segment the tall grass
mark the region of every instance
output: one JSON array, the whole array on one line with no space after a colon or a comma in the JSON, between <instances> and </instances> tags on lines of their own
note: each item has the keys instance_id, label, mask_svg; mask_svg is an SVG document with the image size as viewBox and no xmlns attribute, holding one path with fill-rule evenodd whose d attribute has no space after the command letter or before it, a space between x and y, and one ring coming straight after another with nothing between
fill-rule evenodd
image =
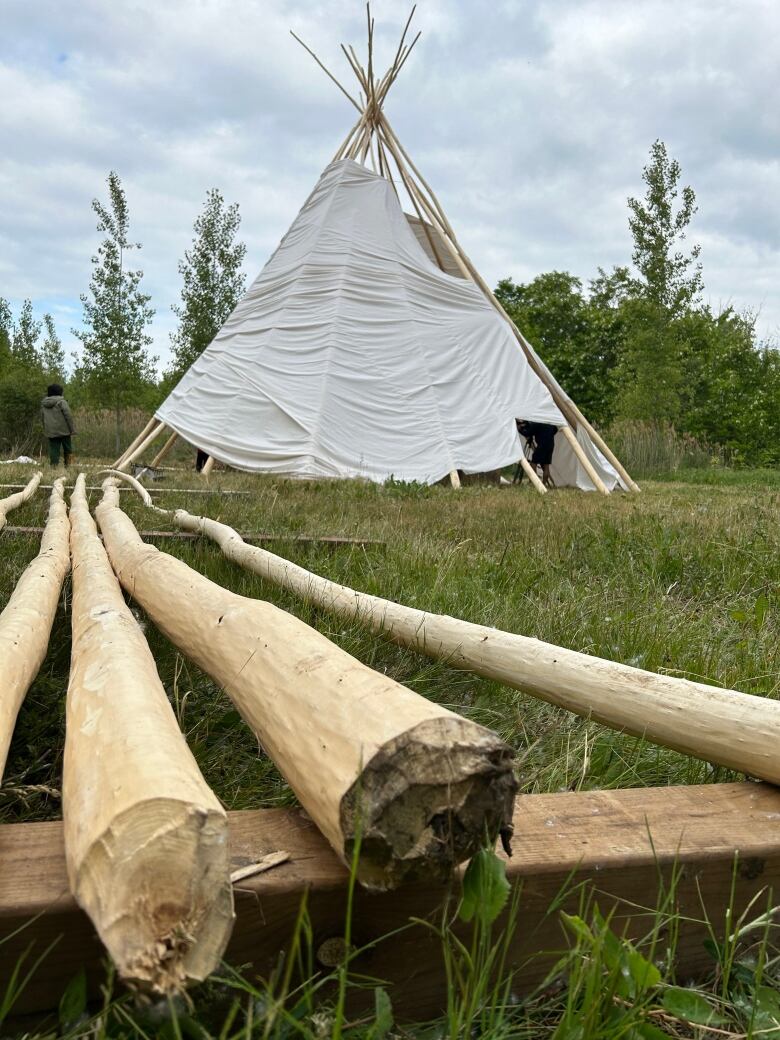
<instances>
[{"instance_id":1,"label":"tall grass","mask_svg":"<svg viewBox=\"0 0 780 1040\"><path fill-rule=\"evenodd\" d=\"M352 482L304 482L217 472L208 484L193 474L169 474L169 486L211 489L209 495L165 492L166 480L157 483L160 504L215 516L247 533L362 535L383 543L339 547L282 541L275 546L282 555L339 582L419 607L522 633L603 657L777 698L780 688L780 525L780 487L724 483L717 487L645 480L642 495L596 496L563 489L542 498L526 487L412 488ZM779 964L776 919L754 906L755 928L747 919L712 941L713 975L702 993L685 1005L671 960L654 949L650 925L646 939L626 946L607 914L585 905L567 926L570 942L547 989L524 997L501 967L501 931L457 946L445 919L438 926L453 985L446 1019L413 1031L392 1025L384 996L371 1014L358 1018L332 1001L322 975L300 990L283 962L274 978L259 982L228 971L196 995L195 1010L179 1005L143 1014L109 988L105 1010L88 1025L58 1027L65 1036L119 1037L330 1038L337 1020L342 1038L421 1037L455 1040L483 1036L492 1040L657 1040L664 1036L711 1038L705 1026L687 1027L677 1012L714 1013L725 1022L714 1035L780 1040L772 1020ZM525 792L709 782L734 778L733 773L584 721L536 699L418 655L319 611L230 563L208 542L169 541L159 545L236 593L270 600L302 618L361 660L424 695L500 732L516 750L520 783ZM294 804L294 795L220 690L161 636L137 610L176 715L208 783L230 810ZM59 817L59 794L70 645L67 583L46 659L20 713L0 798L0 823ZM0 607L38 547L35 537L0 535ZM643 960L658 967L662 977L633 996L617 989L631 965L642 978ZM42 492L13 514L15 525L41 525L47 498ZM121 500L140 528L167 526L129 493ZM347 969L334 972L327 985L359 985ZM653 909L674 929L675 907L664 902ZM310 954L303 914L299 950L304 967ZM27 479L25 467L8 466L7 480ZM740 944L758 942L748 956ZM286 985L285 1014L278 1009Z\"/></svg>"},{"instance_id":2,"label":"tall grass","mask_svg":"<svg viewBox=\"0 0 780 1040\"><path fill-rule=\"evenodd\" d=\"M724 464L725 460L722 450L702 443L690 435L678 433L673 426L667 423L651 423L636 421L622 421L614 423L606 436L607 441L614 452L631 474L638 479L654 476L673 474L680 470L704 468Z\"/></svg>"}]
</instances>

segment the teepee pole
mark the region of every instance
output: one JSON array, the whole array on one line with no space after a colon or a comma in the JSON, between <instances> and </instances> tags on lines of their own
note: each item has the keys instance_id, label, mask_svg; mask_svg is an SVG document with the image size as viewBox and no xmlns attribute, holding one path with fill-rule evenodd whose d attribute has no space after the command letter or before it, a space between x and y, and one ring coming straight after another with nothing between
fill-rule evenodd
<instances>
[{"instance_id":1,"label":"teepee pole","mask_svg":"<svg viewBox=\"0 0 780 1040\"><path fill-rule=\"evenodd\" d=\"M215 463L215 459L213 455L209 455L209 456L202 468L200 472L202 477L208 477L213 469Z\"/></svg>"},{"instance_id":2,"label":"teepee pole","mask_svg":"<svg viewBox=\"0 0 780 1040\"><path fill-rule=\"evenodd\" d=\"M452 667L469 670L510 687L516 688L581 716L670 748L780 785L780 701L635 668L526 637L442 615L433 614L334 583L264 549L246 544L235 530L215 520L176 509L172 521L182 530L202 534L216 542L228 559L319 608L383 633L399 645L417 650Z\"/></svg>"},{"instance_id":3,"label":"teepee pole","mask_svg":"<svg viewBox=\"0 0 780 1040\"><path fill-rule=\"evenodd\" d=\"M47 521L41 540L39 553L22 574L0 616L0 767L1 781L17 716L23 700L45 657L62 585L70 564L69 537L70 526L63 494L64 478L57 478L52 487Z\"/></svg>"},{"instance_id":4,"label":"teepee pole","mask_svg":"<svg viewBox=\"0 0 780 1040\"><path fill-rule=\"evenodd\" d=\"M575 429L581 423L610 463L614 466L628 488L638 493L639 488L611 450L574 403L553 383L544 368L540 366L529 344L463 250L459 243L439 201L403 147L383 113L379 116L381 125L387 136L397 147L399 152L407 162L410 168L427 192L440 217L446 232L445 240L449 238L462 259L463 264L491 303L510 325L531 367L550 392L557 406Z\"/></svg>"},{"instance_id":5,"label":"teepee pole","mask_svg":"<svg viewBox=\"0 0 780 1040\"><path fill-rule=\"evenodd\" d=\"M588 476L596 489L604 495L608 495L609 492L590 461L587 457L575 434L569 426L564 426L560 429L579 462L585 470Z\"/></svg>"},{"instance_id":6,"label":"teepee pole","mask_svg":"<svg viewBox=\"0 0 780 1040\"><path fill-rule=\"evenodd\" d=\"M392 888L406 876L448 879L453 866L493 839L510 818L515 786L509 748L493 733L420 696L356 660L306 624L272 604L239 596L205 578L182 562L143 542L121 507L115 481L107 480L96 513L109 557L122 584L169 639L226 691L317 825L341 857L349 862L361 833L358 878L372 888Z\"/></svg>"},{"instance_id":7,"label":"teepee pole","mask_svg":"<svg viewBox=\"0 0 780 1040\"><path fill-rule=\"evenodd\" d=\"M166 427L165 422L159 422L134 450L130 452L122 462L113 468L123 471L142 455L147 448L162 434Z\"/></svg>"},{"instance_id":8,"label":"teepee pole","mask_svg":"<svg viewBox=\"0 0 780 1040\"><path fill-rule=\"evenodd\" d=\"M8 513L25 503L34 495L41 481L42 477L41 472L37 472L22 490L0 500L0 531L5 526Z\"/></svg>"},{"instance_id":9,"label":"teepee pole","mask_svg":"<svg viewBox=\"0 0 780 1040\"><path fill-rule=\"evenodd\" d=\"M89 513L83 473L79 475L71 503L73 574L71 670L67 696L62 801L66 865L73 894L94 925L123 979L156 994L174 993L191 980L202 980L218 965L232 927L233 916L226 812L204 781L180 731L143 634L125 601Z\"/></svg>"},{"instance_id":10,"label":"teepee pole","mask_svg":"<svg viewBox=\"0 0 780 1040\"><path fill-rule=\"evenodd\" d=\"M546 494L548 489L539 477L535 469L528 460L524 454L521 454L519 462L523 470L526 474L534 487L540 494Z\"/></svg>"},{"instance_id":11,"label":"teepee pole","mask_svg":"<svg viewBox=\"0 0 780 1040\"><path fill-rule=\"evenodd\" d=\"M158 453L151 462L150 467L153 469L157 467L173 447L179 435L175 432L173 432Z\"/></svg>"},{"instance_id":12,"label":"teepee pole","mask_svg":"<svg viewBox=\"0 0 780 1040\"><path fill-rule=\"evenodd\" d=\"M459 474L457 468L449 472L449 477L452 488L457 490L461 488L461 483Z\"/></svg>"},{"instance_id":13,"label":"teepee pole","mask_svg":"<svg viewBox=\"0 0 780 1040\"><path fill-rule=\"evenodd\" d=\"M131 443L113 464L113 468L116 468L124 463L133 450L138 446L151 430L157 422L156 418L152 416L149 421L140 433L135 437Z\"/></svg>"}]
</instances>

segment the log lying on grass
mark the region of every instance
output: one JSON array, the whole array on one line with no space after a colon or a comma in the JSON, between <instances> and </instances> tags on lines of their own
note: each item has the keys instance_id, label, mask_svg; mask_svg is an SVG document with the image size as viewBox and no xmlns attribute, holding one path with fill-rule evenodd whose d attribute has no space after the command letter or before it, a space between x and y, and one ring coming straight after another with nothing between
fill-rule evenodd
<instances>
[{"instance_id":1,"label":"log lying on grass","mask_svg":"<svg viewBox=\"0 0 780 1040\"><path fill-rule=\"evenodd\" d=\"M493 733L425 699L357 661L306 624L269 603L241 597L217 585L174 558L143 542L129 519L120 509L115 481L105 481L103 500L96 510L106 549L121 583L169 639L223 687L335 850L349 863L359 841L358 877L367 887L391 888L405 878L447 878L453 866L510 826L515 787L510 748Z\"/></svg>"},{"instance_id":2,"label":"log lying on grass","mask_svg":"<svg viewBox=\"0 0 780 1040\"><path fill-rule=\"evenodd\" d=\"M616 729L780 785L780 701L654 673L591 656L523 636L416 609L355 590L320 577L264 549L246 544L234 529L213 520L177 510L171 515L177 526L186 531L199 532L214 540L230 560L321 608L386 634L395 642L525 692ZM137 486L148 505L152 502L144 488Z\"/></svg>"},{"instance_id":3,"label":"log lying on grass","mask_svg":"<svg viewBox=\"0 0 780 1040\"><path fill-rule=\"evenodd\" d=\"M43 475L38 471L30 480L23 490L0 500L0 531L5 526L8 514L14 509L28 501L35 493L39 485Z\"/></svg>"},{"instance_id":4,"label":"log lying on grass","mask_svg":"<svg viewBox=\"0 0 780 1040\"><path fill-rule=\"evenodd\" d=\"M63 494L64 479L60 478L54 484L51 495L47 523L42 534L40 552L24 571L0 617L0 781L3 775L9 747L19 708L45 657L62 584L70 564L69 537L70 527Z\"/></svg>"},{"instance_id":5,"label":"log lying on grass","mask_svg":"<svg viewBox=\"0 0 780 1040\"><path fill-rule=\"evenodd\" d=\"M173 992L190 980L203 980L217 965L232 929L233 909L229 872L227 820L225 812L204 781L178 727L141 630L126 604L89 514L83 473L77 481L71 507L73 572L73 647L67 702L63 787L63 815L68 875L74 896L91 919L125 981L155 992Z\"/></svg>"}]
</instances>

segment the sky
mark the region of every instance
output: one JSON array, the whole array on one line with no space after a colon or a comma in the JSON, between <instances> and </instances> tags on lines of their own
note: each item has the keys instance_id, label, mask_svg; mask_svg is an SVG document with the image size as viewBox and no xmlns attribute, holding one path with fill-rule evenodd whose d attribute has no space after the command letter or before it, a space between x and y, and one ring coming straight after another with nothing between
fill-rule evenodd
<instances>
[{"instance_id":1,"label":"sky","mask_svg":"<svg viewBox=\"0 0 780 1040\"><path fill-rule=\"evenodd\" d=\"M755 313L761 337L780 342L780 76L777 65L780 7L776 0L621 0L420 0L414 23L423 34L387 100L386 115L436 193L467 252L490 284L507 275L520 282L548 270L567 270L587 283L602 268L631 262L626 198L643 195L642 170L654 139L662 139L696 193L699 208L688 239L701 245L706 301L716 310L729 306ZM352 90L354 79L338 46L343 41L365 54L365 6L350 0L0 0L0 293L17 309L29 296L37 313L51 312L69 355L79 346L70 329L81 326L80 294L88 288L91 260L99 241L91 199L108 197L104 179L117 170L129 197L131 237L144 245L134 257L157 312L151 330L161 369L167 364L180 284L177 264L191 241L193 222L212 186L240 207L249 281L264 265L352 124L353 108L289 34L294 29ZM389 65L411 5L374 0L377 66Z\"/></svg>"}]
</instances>

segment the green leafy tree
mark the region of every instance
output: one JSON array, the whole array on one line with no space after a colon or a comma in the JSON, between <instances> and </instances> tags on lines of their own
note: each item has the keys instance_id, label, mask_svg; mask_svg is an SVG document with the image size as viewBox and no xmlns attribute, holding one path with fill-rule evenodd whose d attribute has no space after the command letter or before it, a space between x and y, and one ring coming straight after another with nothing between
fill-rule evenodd
<instances>
[{"instance_id":1,"label":"green leafy tree","mask_svg":"<svg viewBox=\"0 0 780 1040\"><path fill-rule=\"evenodd\" d=\"M52 316L47 313L42 316L46 334L40 347L40 360L43 371L47 379L64 382L66 375L66 364L65 353L60 339L57 333Z\"/></svg>"},{"instance_id":2,"label":"green leafy tree","mask_svg":"<svg viewBox=\"0 0 780 1040\"><path fill-rule=\"evenodd\" d=\"M679 314L696 301L703 287L701 266L698 262L701 246L695 245L687 252L680 248L686 237L688 227L697 209L695 193L690 186L679 187L681 169L678 161L669 158L665 144L657 139L651 147L650 162L642 169L646 189L644 200L628 197L629 225L634 243L632 259L639 273L641 290L647 299L671 316Z\"/></svg>"},{"instance_id":3,"label":"green leafy tree","mask_svg":"<svg viewBox=\"0 0 780 1040\"><path fill-rule=\"evenodd\" d=\"M601 424L608 422L612 413L613 387L612 371L616 363L616 339L611 313L603 314L586 299L579 279L566 272L553 271L538 276L528 283L517 285L510 279L501 280L495 293L509 315L532 344L566 391L592 420Z\"/></svg>"},{"instance_id":4,"label":"green leafy tree","mask_svg":"<svg viewBox=\"0 0 780 1040\"><path fill-rule=\"evenodd\" d=\"M84 312L84 330L72 330L84 347L76 365L76 374L91 403L114 409L116 420L116 450L121 449L121 423L123 409L141 399L155 378L155 359L148 352L152 339L147 330L155 312L149 305L151 297L141 291L142 270L128 268L129 253L142 245L129 239L129 212L126 196L118 175L112 170L108 177L109 205L105 206L96 198L91 205L98 218L97 230L105 236L92 260L92 276L88 293L81 296Z\"/></svg>"},{"instance_id":5,"label":"green leafy tree","mask_svg":"<svg viewBox=\"0 0 780 1040\"><path fill-rule=\"evenodd\" d=\"M11 361L11 341L12 319L11 309L7 300L0 296L0 375L6 371Z\"/></svg>"},{"instance_id":6,"label":"green leafy tree","mask_svg":"<svg viewBox=\"0 0 780 1040\"><path fill-rule=\"evenodd\" d=\"M43 323L35 320L31 300L25 299L18 320L13 327L12 344L11 348L14 358L23 365L32 368L40 368L40 356L37 345Z\"/></svg>"},{"instance_id":7,"label":"green leafy tree","mask_svg":"<svg viewBox=\"0 0 780 1040\"><path fill-rule=\"evenodd\" d=\"M237 304L245 289L245 274L240 270L247 250L245 244L236 241L241 219L237 203L225 206L223 197L217 189L211 189L207 194L203 210L195 220L193 242L178 265L182 277L181 305L174 305L173 309L179 319L179 328L172 334L173 356L172 377L179 378L206 349Z\"/></svg>"}]
</instances>

